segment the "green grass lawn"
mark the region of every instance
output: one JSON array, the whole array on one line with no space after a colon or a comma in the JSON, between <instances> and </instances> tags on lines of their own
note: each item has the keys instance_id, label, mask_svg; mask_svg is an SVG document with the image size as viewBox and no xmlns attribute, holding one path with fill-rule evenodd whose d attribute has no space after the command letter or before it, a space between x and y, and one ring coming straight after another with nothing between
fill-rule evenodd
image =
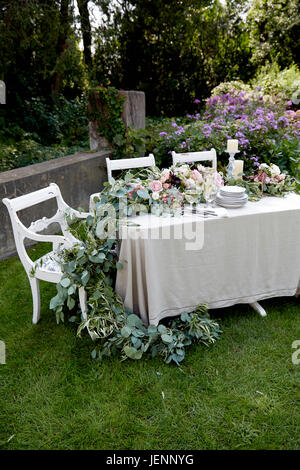
<instances>
[{"instance_id":1,"label":"green grass lawn","mask_svg":"<svg viewBox=\"0 0 300 470\"><path fill-rule=\"evenodd\" d=\"M13 258L0 263L0 340L5 341L7 354L6 365L0 365L0 449L7 449L186 449L300 449L300 365L292 365L292 341L300 338L300 304L297 298L282 298L261 302L269 314L264 320L249 307L243 305L211 312L213 317L218 318L224 333L216 344L209 348L195 346L190 349L181 368L164 364L159 358L120 362L118 358L108 359L101 364L91 359L92 344L88 337L76 338L74 323L56 325L55 316L48 308L49 301L55 291L55 285L41 283L42 317L38 325L31 325L32 308L30 287L19 259ZM39 247L30 251L34 257L41 256L43 248Z\"/></svg>"}]
</instances>

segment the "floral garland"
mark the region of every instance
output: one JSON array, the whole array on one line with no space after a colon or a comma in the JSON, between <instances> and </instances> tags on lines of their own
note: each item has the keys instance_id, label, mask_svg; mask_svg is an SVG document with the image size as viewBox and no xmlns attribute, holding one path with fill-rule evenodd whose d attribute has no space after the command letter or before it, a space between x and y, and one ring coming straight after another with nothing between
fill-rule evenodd
<instances>
[{"instance_id":1,"label":"floral garland","mask_svg":"<svg viewBox=\"0 0 300 470\"><path fill-rule=\"evenodd\" d=\"M147 201L148 206L152 206L151 211L157 213L156 205L163 206L165 210L176 210L184 204L189 204L198 203L202 200L206 185L213 183L218 189L225 184L221 173L219 173L212 168L201 165L177 164L168 169L150 171L147 177L134 178L131 172L127 173L124 180L118 180L112 184L112 190L130 188L128 194L129 202L141 201Z\"/></svg>"}]
</instances>

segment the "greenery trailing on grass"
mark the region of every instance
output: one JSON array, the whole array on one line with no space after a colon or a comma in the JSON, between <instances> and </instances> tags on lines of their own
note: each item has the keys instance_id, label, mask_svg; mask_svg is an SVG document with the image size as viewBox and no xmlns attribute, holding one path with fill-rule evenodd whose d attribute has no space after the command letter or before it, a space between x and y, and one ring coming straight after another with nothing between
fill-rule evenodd
<instances>
[{"instance_id":1,"label":"greenery trailing on grass","mask_svg":"<svg viewBox=\"0 0 300 470\"><path fill-rule=\"evenodd\" d=\"M158 355L162 357L167 364L174 362L178 365L185 359L185 349L195 343L201 343L207 346L211 345L218 339L221 332L218 323L210 319L205 305L201 305L193 313L184 313L173 319L169 319L163 324L145 326L138 316L122 309L120 304L115 303L108 306L113 312L108 313L106 308L100 308L96 314L80 325L78 332L79 336L84 328L88 327L92 338L102 340L100 346L92 351L92 357L98 356L100 360L105 356L110 356L118 352L122 354L123 360L128 358L136 360L141 359L144 354L148 352L154 357ZM99 290L94 296L108 304L108 295L103 296Z\"/></svg>"}]
</instances>

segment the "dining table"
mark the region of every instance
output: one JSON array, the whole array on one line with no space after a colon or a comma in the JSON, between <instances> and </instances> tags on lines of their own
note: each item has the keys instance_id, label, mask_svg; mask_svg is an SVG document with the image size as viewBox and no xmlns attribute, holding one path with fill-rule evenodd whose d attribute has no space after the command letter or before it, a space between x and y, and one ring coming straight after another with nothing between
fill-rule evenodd
<instances>
[{"instance_id":1,"label":"dining table","mask_svg":"<svg viewBox=\"0 0 300 470\"><path fill-rule=\"evenodd\" d=\"M262 300L275 297L294 296L299 292L300 282L300 195L290 193L283 197L264 196L259 201L249 201L243 207L233 208L216 208L214 213L206 212L204 205L198 205L196 213L187 210L182 214L159 216L150 213L131 217L130 222L121 234L119 257L122 268L117 273L115 289L128 309L141 317L145 325L157 325L163 318L176 316L184 312L192 312L201 304L206 304L209 309L217 309L240 304L250 304L264 316L265 312L258 302Z\"/></svg>"}]
</instances>

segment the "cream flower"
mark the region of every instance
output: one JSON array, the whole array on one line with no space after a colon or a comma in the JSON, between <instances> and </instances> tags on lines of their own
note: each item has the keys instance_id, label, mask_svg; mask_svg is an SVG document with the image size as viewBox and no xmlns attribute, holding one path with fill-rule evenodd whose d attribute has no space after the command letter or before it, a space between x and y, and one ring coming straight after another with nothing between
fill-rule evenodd
<instances>
[{"instance_id":1,"label":"cream flower","mask_svg":"<svg viewBox=\"0 0 300 470\"><path fill-rule=\"evenodd\" d=\"M188 179L184 181L184 184L188 189L193 188L197 185L196 184L195 180L191 179L193 178L188 178Z\"/></svg>"},{"instance_id":2,"label":"cream flower","mask_svg":"<svg viewBox=\"0 0 300 470\"><path fill-rule=\"evenodd\" d=\"M158 191L156 191L152 193L152 199L154 200L158 200L160 197L160 195Z\"/></svg>"},{"instance_id":3,"label":"cream flower","mask_svg":"<svg viewBox=\"0 0 300 470\"><path fill-rule=\"evenodd\" d=\"M264 171L269 169L269 165L265 164L267 163L262 163L261 165L260 163L259 170Z\"/></svg>"},{"instance_id":4,"label":"cream flower","mask_svg":"<svg viewBox=\"0 0 300 470\"><path fill-rule=\"evenodd\" d=\"M277 165L273 164L271 164L270 167L270 171L272 176L275 176L280 175L281 171L279 167Z\"/></svg>"}]
</instances>

